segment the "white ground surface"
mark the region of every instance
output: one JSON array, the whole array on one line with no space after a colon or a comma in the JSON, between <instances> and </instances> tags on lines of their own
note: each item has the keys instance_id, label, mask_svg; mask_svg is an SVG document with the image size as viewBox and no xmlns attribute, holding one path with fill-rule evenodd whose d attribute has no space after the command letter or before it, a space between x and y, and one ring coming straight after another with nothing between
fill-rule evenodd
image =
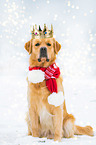
<instances>
[{"instance_id":1,"label":"white ground surface","mask_svg":"<svg viewBox=\"0 0 96 145\"><path fill-rule=\"evenodd\" d=\"M92 137L86 136L76 136L70 139L62 139L61 143L57 143L52 140L48 140L45 138L42 139L38 138L34 138L31 136L27 136L27 125L25 121L25 115L27 111L27 89L26 76L25 74L28 70L28 53L24 49L24 44L31 39L30 30L30 25L37 24L37 28L40 24L42 29L45 22L50 30L51 23L53 24L54 32L54 36L59 43L61 43L62 48L57 58L57 62L61 68L61 72L63 72L65 76L70 76L70 77L64 77L64 83L65 93L67 108L68 112L73 114L76 118L76 124L82 126L91 125L96 133L96 0L45 0L0 0L0 63L0 145L51 145L55 144L60 145L96 145L96 136ZM70 78L72 76L86 76L83 78ZM88 75L91 76L89 79Z\"/></svg>"},{"instance_id":2,"label":"white ground surface","mask_svg":"<svg viewBox=\"0 0 96 145\"><path fill-rule=\"evenodd\" d=\"M26 77L24 76L18 76L20 77L5 75L7 76L1 75L0 78L0 145L44 145L42 144L51 145L55 144L60 145L60 144L69 145L96 145L96 135L93 137L85 136L74 136L74 138L68 139L63 138L61 142L59 143L52 140L49 140L45 138L35 138L31 136L27 136L27 126L25 120L25 116L27 109L27 88ZM93 128L96 133L96 78L90 78L86 79L84 78L80 79L76 78L64 78L64 83L65 93L67 108L69 113L73 113L76 118L76 124L84 126L87 125L92 125Z\"/></svg>"}]
</instances>

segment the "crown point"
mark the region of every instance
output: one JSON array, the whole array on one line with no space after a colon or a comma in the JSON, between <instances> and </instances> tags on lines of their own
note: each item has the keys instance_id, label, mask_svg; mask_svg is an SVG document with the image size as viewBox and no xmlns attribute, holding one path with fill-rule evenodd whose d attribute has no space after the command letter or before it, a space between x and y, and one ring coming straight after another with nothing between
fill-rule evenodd
<instances>
[{"instance_id":1,"label":"crown point","mask_svg":"<svg viewBox=\"0 0 96 145\"><path fill-rule=\"evenodd\" d=\"M46 28L46 24L44 24L44 30Z\"/></svg>"},{"instance_id":2,"label":"crown point","mask_svg":"<svg viewBox=\"0 0 96 145\"><path fill-rule=\"evenodd\" d=\"M35 23L35 29L37 29L37 25Z\"/></svg>"},{"instance_id":3,"label":"crown point","mask_svg":"<svg viewBox=\"0 0 96 145\"><path fill-rule=\"evenodd\" d=\"M34 25L33 27L33 33L34 31Z\"/></svg>"},{"instance_id":4,"label":"crown point","mask_svg":"<svg viewBox=\"0 0 96 145\"><path fill-rule=\"evenodd\" d=\"M42 31L40 25L39 26L39 31Z\"/></svg>"},{"instance_id":5,"label":"crown point","mask_svg":"<svg viewBox=\"0 0 96 145\"><path fill-rule=\"evenodd\" d=\"M45 32L46 32L46 28L42 31Z\"/></svg>"},{"instance_id":6,"label":"crown point","mask_svg":"<svg viewBox=\"0 0 96 145\"><path fill-rule=\"evenodd\" d=\"M53 25L51 23L51 30L53 33Z\"/></svg>"}]
</instances>

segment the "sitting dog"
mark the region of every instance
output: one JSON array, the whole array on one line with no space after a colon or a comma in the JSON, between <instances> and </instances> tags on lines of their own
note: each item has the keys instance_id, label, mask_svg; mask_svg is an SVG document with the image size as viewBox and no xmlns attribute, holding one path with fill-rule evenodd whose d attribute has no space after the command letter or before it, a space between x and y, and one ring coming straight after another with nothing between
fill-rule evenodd
<instances>
[{"instance_id":1,"label":"sitting dog","mask_svg":"<svg viewBox=\"0 0 96 145\"><path fill-rule=\"evenodd\" d=\"M67 111L65 102L64 97L64 91L62 83L63 80L60 71L59 67L55 64L56 57L61 47L61 46L53 37L53 28L51 25L51 30L48 30L46 26L44 24L44 28L45 29L41 30L40 26L38 31L36 25L34 30L34 28L33 27L32 35L32 39L25 44L25 48L28 52L30 54L29 63L29 71L27 79L28 83L28 111L26 121L27 119L28 129L28 135L32 135L34 137L46 137L50 139L54 139L54 141L61 141L61 138L64 137L68 138L74 136L74 134L81 135L86 135L93 136L93 130L91 126L81 127L74 124L75 120L74 116L72 114L68 114Z\"/></svg>"}]
</instances>

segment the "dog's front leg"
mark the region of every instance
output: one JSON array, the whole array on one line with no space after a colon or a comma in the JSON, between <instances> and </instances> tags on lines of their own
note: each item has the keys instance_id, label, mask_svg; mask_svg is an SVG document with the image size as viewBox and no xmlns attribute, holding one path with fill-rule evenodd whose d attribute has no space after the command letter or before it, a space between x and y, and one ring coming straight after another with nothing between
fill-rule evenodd
<instances>
[{"instance_id":1,"label":"dog's front leg","mask_svg":"<svg viewBox=\"0 0 96 145\"><path fill-rule=\"evenodd\" d=\"M32 106L29 110L30 121L31 127L32 136L35 137L39 137L39 118L37 113L35 107Z\"/></svg>"},{"instance_id":2,"label":"dog's front leg","mask_svg":"<svg viewBox=\"0 0 96 145\"><path fill-rule=\"evenodd\" d=\"M54 141L61 141L62 133L62 127L63 121L63 117L62 113L63 113L62 109L59 107L61 106L57 107L56 107L53 112L54 116L53 119L54 123L53 121L54 125L55 132L54 135Z\"/></svg>"}]
</instances>

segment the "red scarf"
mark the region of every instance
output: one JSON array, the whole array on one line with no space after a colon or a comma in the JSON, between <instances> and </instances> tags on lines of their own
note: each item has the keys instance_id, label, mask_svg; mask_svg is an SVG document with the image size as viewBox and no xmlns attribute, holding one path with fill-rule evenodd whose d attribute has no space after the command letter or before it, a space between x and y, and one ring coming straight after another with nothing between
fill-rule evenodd
<instances>
[{"instance_id":1,"label":"red scarf","mask_svg":"<svg viewBox=\"0 0 96 145\"><path fill-rule=\"evenodd\" d=\"M58 66L54 63L53 64L46 68L44 67L30 67L29 65L29 71L36 70L41 70L45 73L46 85L48 89L51 93L56 92L57 94L58 90L57 87L56 78L58 78L60 74L60 70Z\"/></svg>"}]
</instances>

